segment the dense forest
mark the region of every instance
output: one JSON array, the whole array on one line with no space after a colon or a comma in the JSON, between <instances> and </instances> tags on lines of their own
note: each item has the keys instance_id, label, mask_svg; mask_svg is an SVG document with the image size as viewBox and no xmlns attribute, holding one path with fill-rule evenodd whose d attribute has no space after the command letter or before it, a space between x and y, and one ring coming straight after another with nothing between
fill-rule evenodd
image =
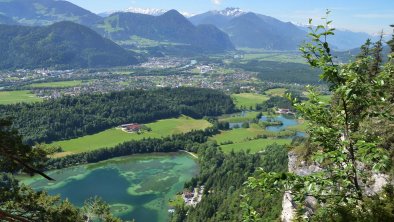
<instances>
[{"instance_id":1,"label":"dense forest","mask_svg":"<svg viewBox=\"0 0 394 222\"><path fill-rule=\"evenodd\" d=\"M221 92L209 89L187 88L170 89L166 88L148 91L139 90L129 91L113 92L105 94L90 94L73 97L64 97L60 99L31 104L20 104L4 106L0 106L0 117L9 117L13 118L14 125L24 137L24 141L29 144L36 142L51 142L57 140L63 140L96 133L112 127L127 123L146 123L161 119L168 118L177 117L182 114L195 118L201 118L205 116L214 116L226 113L230 113L234 111L234 105L230 97Z\"/></svg>"},{"instance_id":2,"label":"dense forest","mask_svg":"<svg viewBox=\"0 0 394 222\"><path fill-rule=\"evenodd\" d=\"M244 152L225 154L213 144L207 144L205 148L199 150L199 154L200 174L184 186L189 189L199 186L204 185L204 197L201 202L195 208L191 208L184 206L179 206L172 217L172 221L199 221L203 222L212 221L243 221L244 211L249 210L240 206L243 204L249 205L258 210L260 215L264 215L264 221L274 221L278 219L281 211L282 196L279 194L270 198L265 198L264 192L257 190L245 189L244 183L248 178L256 173L260 167L268 172L287 172L287 147L274 144L267 147L263 153L252 154L248 152Z\"/></svg>"}]
</instances>

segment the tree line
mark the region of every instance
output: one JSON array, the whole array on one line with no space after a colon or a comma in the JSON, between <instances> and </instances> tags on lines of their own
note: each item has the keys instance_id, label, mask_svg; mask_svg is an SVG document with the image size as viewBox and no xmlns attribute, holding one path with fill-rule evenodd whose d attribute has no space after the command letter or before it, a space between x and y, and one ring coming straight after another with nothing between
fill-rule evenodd
<instances>
[{"instance_id":1,"label":"tree line","mask_svg":"<svg viewBox=\"0 0 394 222\"><path fill-rule=\"evenodd\" d=\"M46 165L46 170L63 168L83 164L94 163L112 158L136 154L159 152L176 152L180 150L185 150L193 152L197 152L201 144L207 142L209 137L220 132L215 126L204 130L197 130L182 134L178 134L163 138L150 138L137 141L134 140L122 143L112 148L104 148L97 150L67 156L60 158L55 158L49 159Z\"/></svg>"},{"instance_id":2,"label":"tree line","mask_svg":"<svg viewBox=\"0 0 394 222\"><path fill-rule=\"evenodd\" d=\"M18 129L23 138L25 143L30 144L39 143L43 142L48 143L53 141L70 139L96 133L124 123L145 123L155 121L160 119L177 117L183 114L195 118L201 118L205 116L215 116L233 112L235 107L230 97L221 92L209 89L187 88L180 88L174 89L164 88L153 90L130 90L99 94L86 94L73 97L67 96L59 99L30 104L23 103L12 105L0 106L0 118L9 117L13 118L13 127Z\"/></svg>"}]
</instances>

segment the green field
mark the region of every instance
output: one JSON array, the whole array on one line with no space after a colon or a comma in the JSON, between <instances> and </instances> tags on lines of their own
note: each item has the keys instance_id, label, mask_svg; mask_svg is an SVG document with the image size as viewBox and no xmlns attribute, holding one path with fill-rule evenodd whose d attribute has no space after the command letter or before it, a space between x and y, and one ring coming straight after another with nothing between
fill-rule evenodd
<instances>
[{"instance_id":1,"label":"green field","mask_svg":"<svg viewBox=\"0 0 394 222\"><path fill-rule=\"evenodd\" d=\"M158 138L180 133L188 132L195 129L204 129L212 125L208 121L204 120L197 120L184 116L180 116L182 117L177 118L161 120L151 123L145 125L152 129L150 132L145 132L141 134L133 133L127 133L115 128L109 129L99 133L78 138L69 140L56 142L50 145L60 146L66 152L63 154L69 154L81 152L94 150L106 147L113 147L119 144L127 141L136 140L140 140L144 138Z\"/></svg>"},{"instance_id":2,"label":"green field","mask_svg":"<svg viewBox=\"0 0 394 222\"><path fill-rule=\"evenodd\" d=\"M249 121L255 119L257 115L260 112L254 111L248 111L243 117L240 113L228 115L224 115L220 117L219 118L220 121L233 122L244 122Z\"/></svg>"},{"instance_id":3,"label":"green field","mask_svg":"<svg viewBox=\"0 0 394 222\"><path fill-rule=\"evenodd\" d=\"M265 91L265 94L271 97L275 96L279 96L281 97L285 95L285 92L288 90L285 88L273 88L275 89L270 89Z\"/></svg>"},{"instance_id":4,"label":"green field","mask_svg":"<svg viewBox=\"0 0 394 222\"><path fill-rule=\"evenodd\" d=\"M289 127L285 130L284 130L277 132L269 131L263 128L257 124L252 123L251 125L250 123L250 128L235 128L231 130L221 131L221 133L214 136L209 139L214 140L219 144L219 145L230 141L234 143L239 143L244 142L248 140L254 139L258 136L265 136L271 139L275 139L275 137L289 137L293 135L294 135L295 131L298 131L305 132L305 130L306 124L300 127L296 126L293 128Z\"/></svg>"},{"instance_id":5,"label":"green field","mask_svg":"<svg viewBox=\"0 0 394 222\"><path fill-rule=\"evenodd\" d=\"M251 109L249 108L255 109L257 104L263 103L269 99L267 96L253 93L242 93L240 94L232 94L232 97L235 104L237 108L247 109Z\"/></svg>"},{"instance_id":6,"label":"green field","mask_svg":"<svg viewBox=\"0 0 394 222\"><path fill-rule=\"evenodd\" d=\"M82 81L78 80L75 80L71 81L66 81L52 82L36 83L28 85L28 87L39 88L64 88L78 86L82 84Z\"/></svg>"},{"instance_id":7,"label":"green field","mask_svg":"<svg viewBox=\"0 0 394 222\"><path fill-rule=\"evenodd\" d=\"M33 94L29 91L25 90L20 90L22 91L0 91L0 104L4 105L11 104L19 103L24 102L38 102L42 101L42 99Z\"/></svg>"},{"instance_id":8,"label":"green field","mask_svg":"<svg viewBox=\"0 0 394 222\"><path fill-rule=\"evenodd\" d=\"M256 140L252 140L239 143L230 144L226 145L222 145L220 146L223 151L223 152L228 153L232 151L237 152L244 150L244 151L249 150L253 153L254 153L258 152L262 150L267 146L276 143L280 145L289 144L291 143L291 139L258 139Z\"/></svg>"},{"instance_id":9,"label":"green field","mask_svg":"<svg viewBox=\"0 0 394 222\"><path fill-rule=\"evenodd\" d=\"M255 137L264 133L265 131L264 129L257 127L253 127L253 124L251 128L242 128L234 129L226 131L222 131L221 133L210 138L220 144L224 142L231 141L235 143L243 142L245 140L249 138L251 139Z\"/></svg>"},{"instance_id":10,"label":"green field","mask_svg":"<svg viewBox=\"0 0 394 222\"><path fill-rule=\"evenodd\" d=\"M285 62L306 63L306 61L299 52L295 52L289 51L287 52L269 51L263 49L259 49L241 48L240 50L244 51L244 56L243 60L259 60L264 61Z\"/></svg>"}]
</instances>

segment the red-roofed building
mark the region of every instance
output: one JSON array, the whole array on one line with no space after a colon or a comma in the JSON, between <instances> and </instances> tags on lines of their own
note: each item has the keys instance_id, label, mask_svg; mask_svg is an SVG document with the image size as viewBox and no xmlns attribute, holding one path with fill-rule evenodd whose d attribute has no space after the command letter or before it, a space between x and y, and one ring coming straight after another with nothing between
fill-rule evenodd
<instances>
[{"instance_id":1,"label":"red-roofed building","mask_svg":"<svg viewBox=\"0 0 394 222\"><path fill-rule=\"evenodd\" d=\"M122 130L126 131L127 132L139 132L141 129L141 125L136 123L133 123L129 124L125 124L121 125Z\"/></svg>"}]
</instances>

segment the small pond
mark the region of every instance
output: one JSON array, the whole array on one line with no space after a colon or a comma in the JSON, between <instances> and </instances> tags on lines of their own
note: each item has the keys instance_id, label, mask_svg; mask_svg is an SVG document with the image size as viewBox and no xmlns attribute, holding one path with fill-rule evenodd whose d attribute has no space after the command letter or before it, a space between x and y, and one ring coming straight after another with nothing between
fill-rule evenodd
<instances>
[{"instance_id":1,"label":"small pond","mask_svg":"<svg viewBox=\"0 0 394 222\"><path fill-rule=\"evenodd\" d=\"M262 116L260 120L265 122L274 121L282 122L283 123L282 125L274 126L269 126L265 128L269 131L276 132L277 132L281 131L291 126L295 126L299 124L297 120L288 116L279 115L281 116L271 117Z\"/></svg>"}]
</instances>

